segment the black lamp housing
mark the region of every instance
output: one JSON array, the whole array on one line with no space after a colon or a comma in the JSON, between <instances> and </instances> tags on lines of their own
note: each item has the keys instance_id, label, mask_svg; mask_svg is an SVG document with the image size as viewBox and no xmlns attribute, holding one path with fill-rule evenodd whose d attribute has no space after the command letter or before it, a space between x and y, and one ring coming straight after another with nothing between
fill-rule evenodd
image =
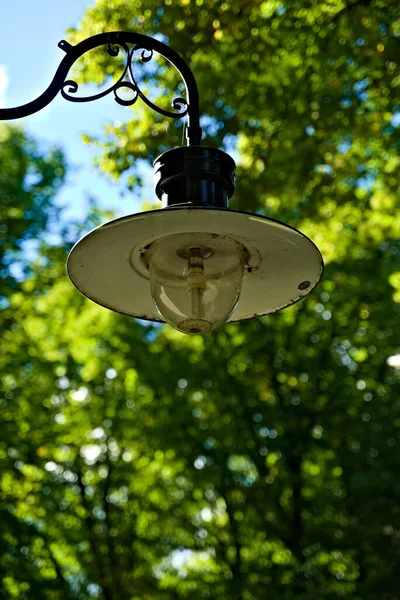
<instances>
[{"instance_id":1,"label":"black lamp housing","mask_svg":"<svg viewBox=\"0 0 400 600\"><path fill-rule=\"evenodd\" d=\"M155 191L157 196L162 202L163 208L175 206L188 206L208 208L228 208L228 202L234 192L235 186L235 161L226 153L217 149L200 146L178 147L162 154L154 163L154 171Z\"/></svg>"}]
</instances>

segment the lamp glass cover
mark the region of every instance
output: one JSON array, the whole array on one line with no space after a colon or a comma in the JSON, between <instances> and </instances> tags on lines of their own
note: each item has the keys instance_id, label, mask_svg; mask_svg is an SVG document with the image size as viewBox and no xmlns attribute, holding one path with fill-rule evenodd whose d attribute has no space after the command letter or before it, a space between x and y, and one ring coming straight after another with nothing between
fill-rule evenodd
<instances>
[{"instance_id":1,"label":"lamp glass cover","mask_svg":"<svg viewBox=\"0 0 400 600\"><path fill-rule=\"evenodd\" d=\"M182 332L190 334L201 334L209 332L225 322L230 316L237 305L241 291L246 250L239 242L225 236L205 233L187 233L170 235L153 242L144 255L149 271L151 293L155 306L164 319L175 328Z\"/></svg>"}]
</instances>

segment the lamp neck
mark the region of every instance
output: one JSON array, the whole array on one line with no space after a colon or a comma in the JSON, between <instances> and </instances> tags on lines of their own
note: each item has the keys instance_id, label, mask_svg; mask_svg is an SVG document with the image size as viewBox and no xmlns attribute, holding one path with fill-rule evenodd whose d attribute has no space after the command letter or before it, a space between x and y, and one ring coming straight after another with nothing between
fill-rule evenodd
<instances>
[{"instance_id":1,"label":"lamp neck","mask_svg":"<svg viewBox=\"0 0 400 600\"><path fill-rule=\"evenodd\" d=\"M155 190L158 197L162 202L163 208L179 206L198 207L228 208L228 202L234 191L235 185L235 162L226 152L213 148L191 145L187 147L180 147L166 152L156 159L154 166Z\"/></svg>"}]
</instances>

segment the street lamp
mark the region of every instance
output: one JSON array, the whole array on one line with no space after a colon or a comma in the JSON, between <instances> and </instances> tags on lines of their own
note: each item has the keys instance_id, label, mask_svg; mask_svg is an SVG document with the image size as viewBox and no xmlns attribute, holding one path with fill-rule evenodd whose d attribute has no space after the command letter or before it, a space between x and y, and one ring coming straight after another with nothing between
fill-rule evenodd
<instances>
[{"instance_id":1,"label":"street lamp","mask_svg":"<svg viewBox=\"0 0 400 600\"><path fill-rule=\"evenodd\" d=\"M181 57L159 40L134 32L112 32L93 36L73 46L64 40L57 45L66 53L48 89L34 101L17 108L0 109L0 120L20 118L38 111L49 104L59 92L69 101L80 102L93 101L113 92L116 102L126 106L133 105L139 98L160 115L173 119L187 117L187 146L175 148L162 154L154 161L155 193L162 202L162 209L139 213L116 219L89 232L71 250L67 263L68 276L80 292L97 303L116 312L151 321L167 322L180 331L190 334L206 333L225 322L243 320L275 312L299 301L317 285L323 273L323 262L319 250L304 234L289 226L263 216L230 210L227 204L235 189L235 164L232 158L221 150L201 146L201 134L198 89L193 73ZM141 90L133 69L133 60L137 52L142 63L150 61L155 51L167 60L180 72L186 91L186 98L177 98L172 102L173 111L167 111L150 101ZM66 78L72 65L86 52L104 45L110 56L117 57L122 49L126 55L125 66L119 79L108 89L92 96L78 97L78 83ZM128 90L133 96L126 100L119 92Z\"/></svg>"}]
</instances>

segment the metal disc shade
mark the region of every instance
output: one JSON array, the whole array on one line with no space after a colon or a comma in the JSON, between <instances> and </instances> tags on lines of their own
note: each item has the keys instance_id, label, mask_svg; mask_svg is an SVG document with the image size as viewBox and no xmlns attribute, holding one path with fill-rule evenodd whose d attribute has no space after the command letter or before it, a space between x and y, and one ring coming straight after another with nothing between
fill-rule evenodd
<instances>
[{"instance_id":1,"label":"metal disc shade","mask_svg":"<svg viewBox=\"0 0 400 600\"><path fill-rule=\"evenodd\" d=\"M146 320L164 322L154 305L151 296L147 269L142 257L152 243L165 236L181 233L209 233L220 236L226 236L239 242L248 250L248 259L244 269L243 286L237 307L228 321L236 321L253 318L275 312L299 301L315 287L322 276L323 260L318 248L301 232L277 221L264 217L227 209L177 207L145 212L119 218L95 229L82 238L72 249L68 258L67 269L70 279L80 292L98 304L119 313Z\"/></svg>"}]
</instances>

